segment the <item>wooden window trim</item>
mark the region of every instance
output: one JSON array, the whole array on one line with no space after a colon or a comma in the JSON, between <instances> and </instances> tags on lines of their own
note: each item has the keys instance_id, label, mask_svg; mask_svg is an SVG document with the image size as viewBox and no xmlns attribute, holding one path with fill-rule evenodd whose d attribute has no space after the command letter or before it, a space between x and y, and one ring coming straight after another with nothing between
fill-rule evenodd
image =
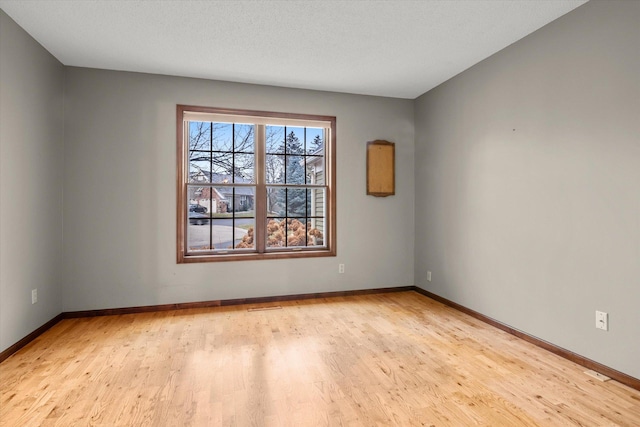
<instances>
[{"instance_id":1,"label":"wooden window trim","mask_svg":"<svg viewBox=\"0 0 640 427\"><path fill-rule=\"evenodd\" d=\"M176 162L176 185L177 263L219 262L321 257L336 256L337 237L336 216L336 118L332 116L287 113L182 105L176 105L176 139L177 143ZM249 252L236 252L225 254L187 254L186 242L188 219L186 191L187 174L186 161L188 157L189 143L185 141L184 120L185 112L240 116L252 116L266 118L329 122L329 137L325 142L325 175L328 183L326 189L326 207L325 236L328 237L326 244L322 249L307 247L286 250L274 249L267 251L265 239L254 239L256 250ZM266 183L258 183L264 176L264 166L265 154L263 145L256 142L256 163L255 174L256 178L255 233L265 230L267 216L266 209Z\"/></svg>"}]
</instances>

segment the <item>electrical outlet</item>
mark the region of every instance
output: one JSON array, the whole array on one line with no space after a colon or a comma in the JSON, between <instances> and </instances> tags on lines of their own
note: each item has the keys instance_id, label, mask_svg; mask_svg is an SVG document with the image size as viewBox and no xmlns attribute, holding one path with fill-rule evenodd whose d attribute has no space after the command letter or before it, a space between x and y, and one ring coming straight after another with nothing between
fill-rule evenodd
<instances>
[{"instance_id":1,"label":"electrical outlet","mask_svg":"<svg viewBox=\"0 0 640 427\"><path fill-rule=\"evenodd\" d=\"M339 273L341 274L345 272L345 264L339 264Z\"/></svg>"},{"instance_id":2,"label":"electrical outlet","mask_svg":"<svg viewBox=\"0 0 640 427\"><path fill-rule=\"evenodd\" d=\"M432 279L432 275L431 271L427 271L427 281L429 281L429 283Z\"/></svg>"},{"instance_id":3,"label":"electrical outlet","mask_svg":"<svg viewBox=\"0 0 640 427\"><path fill-rule=\"evenodd\" d=\"M596 328L608 331L608 313L599 311L596 311Z\"/></svg>"},{"instance_id":4,"label":"electrical outlet","mask_svg":"<svg viewBox=\"0 0 640 427\"><path fill-rule=\"evenodd\" d=\"M32 304L33 304L37 303L38 299L37 289L33 289L31 292L31 294Z\"/></svg>"}]
</instances>

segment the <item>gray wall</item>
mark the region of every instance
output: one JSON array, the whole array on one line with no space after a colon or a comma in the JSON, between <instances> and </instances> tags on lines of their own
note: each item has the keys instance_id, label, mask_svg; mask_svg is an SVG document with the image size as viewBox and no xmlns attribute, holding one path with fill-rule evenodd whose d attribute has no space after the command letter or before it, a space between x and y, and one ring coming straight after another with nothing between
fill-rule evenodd
<instances>
[{"instance_id":1,"label":"gray wall","mask_svg":"<svg viewBox=\"0 0 640 427\"><path fill-rule=\"evenodd\" d=\"M596 2L592 1L482 62L416 100L416 285L533 335L640 379L640 88L640 2ZM609 312L610 332L595 329L595 310ZM434 272L432 282L426 281L426 270Z\"/></svg>"},{"instance_id":2,"label":"gray wall","mask_svg":"<svg viewBox=\"0 0 640 427\"><path fill-rule=\"evenodd\" d=\"M4 350L61 312L62 229L63 142L64 67L0 9L0 351ZM31 290L38 288L39 302L31 305Z\"/></svg>"},{"instance_id":3,"label":"gray wall","mask_svg":"<svg viewBox=\"0 0 640 427\"><path fill-rule=\"evenodd\" d=\"M169 303L413 285L414 173L413 101L290 89L153 75L75 68L67 68L66 75L64 214L64 310L68 311ZM176 104L183 104L330 115L337 116L337 257L265 261L189 264L176 265ZM365 195L365 155L366 141L385 138L397 143L397 195L381 199ZM338 275L338 263L346 263L346 272Z\"/></svg>"}]
</instances>

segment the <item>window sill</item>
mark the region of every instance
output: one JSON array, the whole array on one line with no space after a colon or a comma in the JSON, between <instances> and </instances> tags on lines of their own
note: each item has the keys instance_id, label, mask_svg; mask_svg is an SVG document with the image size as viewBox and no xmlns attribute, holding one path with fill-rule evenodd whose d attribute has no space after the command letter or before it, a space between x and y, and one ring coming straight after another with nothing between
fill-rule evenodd
<instances>
[{"instance_id":1,"label":"window sill","mask_svg":"<svg viewBox=\"0 0 640 427\"><path fill-rule=\"evenodd\" d=\"M263 253L243 253L208 255L186 255L178 254L178 264L192 263L215 262L244 261L267 260L301 258L331 257L336 255L335 250L327 249L322 250L313 250L289 251L283 252L283 251Z\"/></svg>"}]
</instances>

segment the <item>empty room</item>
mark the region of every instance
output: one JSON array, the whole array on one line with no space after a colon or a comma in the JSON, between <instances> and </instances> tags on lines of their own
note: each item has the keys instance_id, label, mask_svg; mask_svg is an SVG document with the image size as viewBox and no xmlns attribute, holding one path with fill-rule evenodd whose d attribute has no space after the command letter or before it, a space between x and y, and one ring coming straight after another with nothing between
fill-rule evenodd
<instances>
[{"instance_id":1,"label":"empty room","mask_svg":"<svg viewBox=\"0 0 640 427\"><path fill-rule=\"evenodd\" d=\"M640 426L640 0L214 1L0 0L0 426Z\"/></svg>"}]
</instances>

